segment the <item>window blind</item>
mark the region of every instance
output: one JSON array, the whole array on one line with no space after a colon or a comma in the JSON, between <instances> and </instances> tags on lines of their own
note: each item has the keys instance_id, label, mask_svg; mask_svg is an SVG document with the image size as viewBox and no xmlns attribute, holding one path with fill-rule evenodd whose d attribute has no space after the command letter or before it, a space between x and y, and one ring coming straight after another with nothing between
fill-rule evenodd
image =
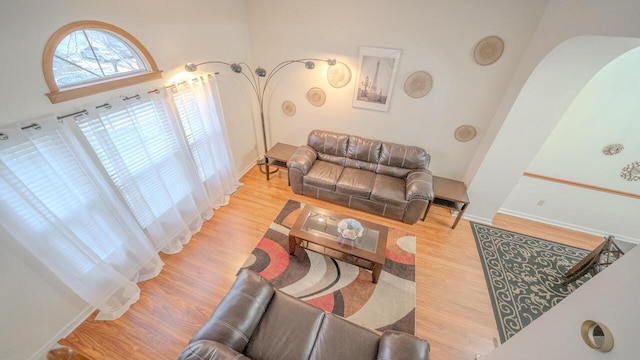
<instances>
[{"instance_id":1,"label":"window blind","mask_svg":"<svg viewBox=\"0 0 640 360\"><path fill-rule=\"evenodd\" d=\"M154 93L108 101L109 106L97 106L76 119L79 130L96 156L115 187L156 249L170 254L178 252L202 226L203 220L212 217L212 209L208 202L205 188L199 180L176 114L165 90Z\"/></svg>"},{"instance_id":2,"label":"window blind","mask_svg":"<svg viewBox=\"0 0 640 360\"><path fill-rule=\"evenodd\" d=\"M37 236L33 238L46 242L53 252L50 256L57 256L69 262L77 273L86 273L92 265L92 261L87 261L85 253L75 251L73 245L61 239L65 236L64 231L58 230L58 225L64 224L72 234L66 234L78 238L101 259L107 258L113 250L119 247L125 237L118 226L113 226L117 221L107 208L95 204L105 203L83 169L57 132L35 138L32 142L25 142L3 149L0 170L5 187L14 191L1 191L3 206L14 210L7 216L12 216L14 221L25 224Z\"/></svg>"},{"instance_id":3,"label":"window blind","mask_svg":"<svg viewBox=\"0 0 640 360\"><path fill-rule=\"evenodd\" d=\"M184 167L180 160L179 148L165 106L161 103L161 99L143 99L124 106L116 107L80 118L78 125L141 226L145 228L158 217L165 213L172 205L187 196L190 190Z\"/></svg>"},{"instance_id":4,"label":"window blind","mask_svg":"<svg viewBox=\"0 0 640 360\"><path fill-rule=\"evenodd\" d=\"M211 207L215 208L227 203L230 194L234 192L240 184L235 174L234 166L223 116L221 109L214 76L201 76L176 84L172 89L170 96L180 120L192 157L197 169L199 178L205 188Z\"/></svg>"},{"instance_id":5,"label":"window blind","mask_svg":"<svg viewBox=\"0 0 640 360\"><path fill-rule=\"evenodd\" d=\"M211 160L213 157L209 143L211 136L209 136L212 130L203 119L202 112L196 99L196 95L192 87L185 83L176 85L176 90L172 92L172 96L177 108L187 141L197 169L200 180L203 182L215 174L215 162Z\"/></svg>"},{"instance_id":6,"label":"window blind","mask_svg":"<svg viewBox=\"0 0 640 360\"><path fill-rule=\"evenodd\" d=\"M139 289L132 279L147 279L156 275L162 267L162 262L148 240L124 207L118 201L84 153L69 128L53 119L38 119L39 128L22 131L18 128L1 130L9 136L0 142L0 225L78 295L101 310L96 319L113 319L118 317L139 297Z\"/></svg>"}]
</instances>

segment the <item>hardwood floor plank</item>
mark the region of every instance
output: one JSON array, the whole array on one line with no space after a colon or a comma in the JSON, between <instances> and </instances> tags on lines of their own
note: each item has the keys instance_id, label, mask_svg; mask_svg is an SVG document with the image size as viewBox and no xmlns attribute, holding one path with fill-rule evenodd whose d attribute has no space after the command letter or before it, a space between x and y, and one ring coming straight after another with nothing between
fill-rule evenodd
<instances>
[{"instance_id":1,"label":"hardwood floor plank","mask_svg":"<svg viewBox=\"0 0 640 360\"><path fill-rule=\"evenodd\" d=\"M287 171L280 171L267 182L256 166L240 180L245 184L231 197L229 205L215 210L215 214L192 239L182 252L174 255L161 255L166 265L160 275L153 279L140 283L142 293L140 301L119 319L114 321L95 321L92 316L60 342L90 359L175 359L200 326L205 322L233 283L236 273L287 200L292 199L325 208L414 233L417 237L416 274L416 335L430 341L432 358L436 360L475 359L475 354L486 354L494 348L494 340L498 335L490 300L475 242L468 221L462 219L455 230L450 228L454 219L446 209L433 207L425 221L411 225L350 209L294 194L287 185ZM602 241L601 237L555 227L497 213L494 226L576 246L591 249Z\"/></svg>"}]
</instances>

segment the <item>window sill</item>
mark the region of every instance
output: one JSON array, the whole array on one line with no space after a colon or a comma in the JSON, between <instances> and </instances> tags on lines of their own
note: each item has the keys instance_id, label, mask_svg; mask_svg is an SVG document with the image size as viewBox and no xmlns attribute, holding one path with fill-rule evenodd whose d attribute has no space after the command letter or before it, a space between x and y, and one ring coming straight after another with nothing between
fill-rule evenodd
<instances>
[{"instance_id":1,"label":"window sill","mask_svg":"<svg viewBox=\"0 0 640 360\"><path fill-rule=\"evenodd\" d=\"M91 95L116 89L162 78L162 70L151 72L129 77L113 80L107 82L84 86L79 88L64 90L54 90L47 94L46 94L52 104L58 103L74 99Z\"/></svg>"}]
</instances>

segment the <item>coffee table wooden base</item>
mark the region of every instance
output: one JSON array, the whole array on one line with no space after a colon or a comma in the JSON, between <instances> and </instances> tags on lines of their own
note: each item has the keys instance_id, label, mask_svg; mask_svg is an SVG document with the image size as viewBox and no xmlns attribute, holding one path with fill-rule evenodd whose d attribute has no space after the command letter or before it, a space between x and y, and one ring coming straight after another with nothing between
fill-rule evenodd
<instances>
[{"instance_id":1,"label":"coffee table wooden base","mask_svg":"<svg viewBox=\"0 0 640 360\"><path fill-rule=\"evenodd\" d=\"M289 254L293 256L295 253L296 246L300 246L301 248L328 256L371 271L372 273L372 282L377 284L381 273L383 265L369 260L363 259L354 255L325 247L318 244L312 243L307 240L290 235L289 236ZM306 246L302 246L302 243L306 243Z\"/></svg>"}]
</instances>

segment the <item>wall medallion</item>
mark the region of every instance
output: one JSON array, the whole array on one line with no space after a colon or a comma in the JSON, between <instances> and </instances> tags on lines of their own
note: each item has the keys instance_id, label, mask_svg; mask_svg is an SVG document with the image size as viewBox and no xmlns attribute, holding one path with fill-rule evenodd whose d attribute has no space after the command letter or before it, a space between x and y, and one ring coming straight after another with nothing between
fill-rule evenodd
<instances>
[{"instance_id":1,"label":"wall medallion","mask_svg":"<svg viewBox=\"0 0 640 360\"><path fill-rule=\"evenodd\" d=\"M500 37L496 36L488 36L478 42L474 50L474 58L477 63L484 66L492 64L498 60L501 56L504 50L504 42Z\"/></svg>"},{"instance_id":2,"label":"wall medallion","mask_svg":"<svg viewBox=\"0 0 640 360\"><path fill-rule=\"evenodd\" d=\"M640 181L640 161L636 161L629 164L622 169L620 175L622 178L628 181Z\"/></svg>"},{"instance_id":3,"label":"wall medallion","mask_svg":"<svg viewBox=\"0 0 640 360\"><path fill-rule=\"evenodd\" d=\"M605 146L602 150L603 154L608 155L614 155L620 153L624 148L625 147L621 144L612 144Z\"/></svg>"},{"instance_id":4,"label":"wall medallion","mask_svg":"<svg viewBox=\"0 0 640 360\"><path fill-rule=\"evenodd\" d=\"M287 100L282 103L282 109L284 114L288 116L292 116L295 115L296 111L296 108L295 103L292 102Z\"/></svg>"},{"instance_id":5,"label":"wall medallion","mask_svg":"<svg viewBox=\"0 0 640 360\"><path fill-rule=\"evenodd\" d=\"M326 100L326 96L325 92L321 89L317 87L312 87L307 93L307 98L310 103L314 106L318 107L323 105L324 104Z\"/></svg>"}]
</instances>

